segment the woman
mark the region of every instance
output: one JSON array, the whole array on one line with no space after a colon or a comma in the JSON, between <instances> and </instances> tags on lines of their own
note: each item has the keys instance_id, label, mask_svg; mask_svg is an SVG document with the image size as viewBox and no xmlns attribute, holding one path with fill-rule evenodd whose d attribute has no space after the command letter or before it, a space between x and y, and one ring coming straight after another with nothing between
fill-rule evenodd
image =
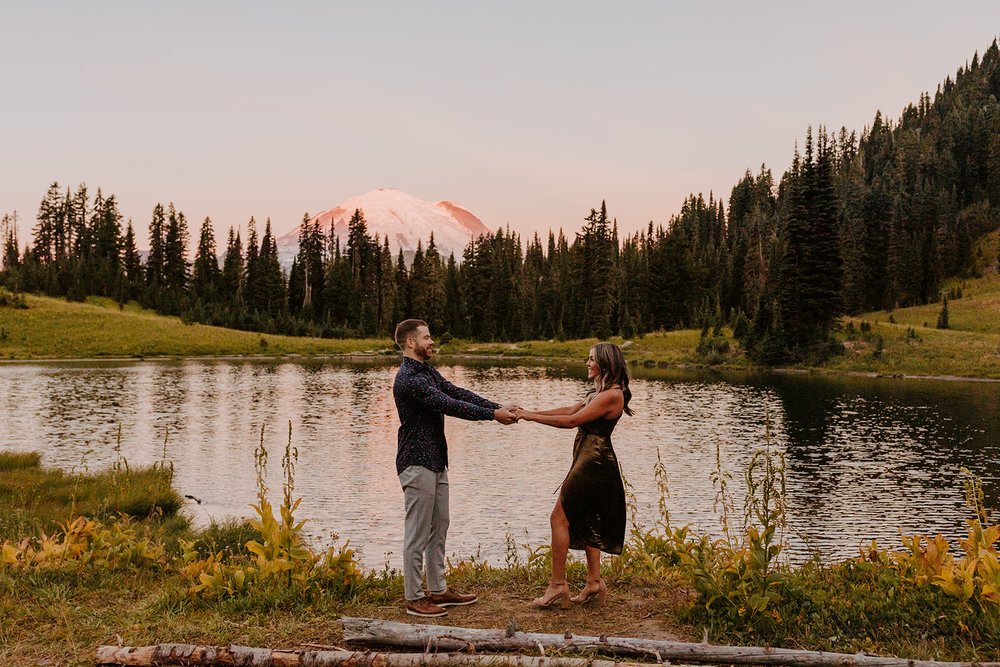
<instances>
[{"instance_id":1,"label":"woman","mask_svg":"<svg viewBox=\"0 0 1000 667\"><path fill-rule=\"evenodd\" d=\"M610 436L622 413L633 414L629 406L631 395L627 369L620 347L604 341L592 347L586 364L588 379L594 383L594 388L583 401L571 406L538 412L516 409L518 419L560 428L577 428L571 468L561 486L561 491L550 517L552 536L552 571L549 585L543 595L532 602L537 607L549 607L559 601L564 609L569 606L569 588L564 576L568 548L585 549L588 573L586 587L571 600L580 604L595 596L601 605L606 601L607 588L600 576L600 553L621 554L624 542L626 515L624 487Z\"/></svg>"}]
</instances>

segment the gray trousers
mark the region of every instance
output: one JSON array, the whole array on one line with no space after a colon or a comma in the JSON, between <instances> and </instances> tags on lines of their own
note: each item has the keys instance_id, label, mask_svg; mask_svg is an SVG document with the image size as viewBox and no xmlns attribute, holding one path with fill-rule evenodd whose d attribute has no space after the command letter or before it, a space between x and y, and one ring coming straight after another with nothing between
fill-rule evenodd
<instances>
[{"instance_id":1,"label":"gray trousers","mask_svg":"<svg viewBox=\"0 0 1000 667\"><path fill-rule=\"evenodd\" d=\"M426 566L427 588L429 593L443 593L447 587L445 579L445 547L447 531L449 526L449 488L447 471L436 473L421 466L409 466L398 475L404 493L405 513L403 557L404 591L407 600L415 600L425 596L422 589L423 571Z\"/></svg>"}]
</instances>

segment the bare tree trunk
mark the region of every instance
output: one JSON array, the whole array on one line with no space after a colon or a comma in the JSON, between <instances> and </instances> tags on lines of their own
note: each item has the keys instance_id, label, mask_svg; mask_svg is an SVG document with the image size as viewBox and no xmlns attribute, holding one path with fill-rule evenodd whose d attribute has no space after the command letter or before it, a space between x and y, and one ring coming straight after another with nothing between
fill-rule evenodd
<instances>
[{"instance_id":1,"label":"bare tree trunk","mask_svg":"<svg viewBox=\"0 0 1000 667\"><path fill-rule=\"evenodd\" d=\"M374 619L342 618L344 626L344 641L369 646L386 646L451 651L467 649L489 651L535 652L541 649L591 651L609 655L642 656L654 658L659 662L784 666L829 667L1000 667L1000 663L970 663L922 661L864 655L762 647L721 646L697 643L630 638L575 636L569 633L563 635L429 625L415 625Z\"/></svg>"},{"instance_id":2,"label":"bare tree trunk","mask_svg":"<svg viewBox=\"0 0 1000 667\"><path fill-rule=\"evenodd\" d=\"M180 665L191 667L241 666L248 667L543 667L649 667L638 663L618 663L608 660L596 660L581 658L541 657L514 655L485 655L450 653L404 653L400 654L330 650L279 650L235 646L223 647L176 644L163 644L155 646L131 647L99 646L95 663L99 666L118 666L141 667Z\"/></svg>"}]
</instances>

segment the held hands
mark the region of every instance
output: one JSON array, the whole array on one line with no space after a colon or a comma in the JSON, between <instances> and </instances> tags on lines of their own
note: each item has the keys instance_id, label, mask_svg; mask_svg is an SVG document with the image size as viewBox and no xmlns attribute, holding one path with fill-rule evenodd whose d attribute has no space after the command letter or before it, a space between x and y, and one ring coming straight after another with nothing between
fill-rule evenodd
<instances>
[{"instance_id":1,"label":"held hands","mask_svg":"<svg viewBox=\"0 0 1000 667\"><path fill-rule=\"evenodd\" d=\"M516 423L520 417L515 412L523 409L514 403L507 403L502 405L500 409L496 410L494 414L494 419L499 422L505 425L510 425Z\"/></svg>"},{"instance_id":2,"label":"held hands","mask_svg":"<svg viewBox=\"0 0 1000 667\"><path fill-rule=\"evenodd\" d=\"M510 425L516 423L518 420L517 416L507 407L502 407L494 411L494 419L504 425Z\"/></svg>"}]
</instances>

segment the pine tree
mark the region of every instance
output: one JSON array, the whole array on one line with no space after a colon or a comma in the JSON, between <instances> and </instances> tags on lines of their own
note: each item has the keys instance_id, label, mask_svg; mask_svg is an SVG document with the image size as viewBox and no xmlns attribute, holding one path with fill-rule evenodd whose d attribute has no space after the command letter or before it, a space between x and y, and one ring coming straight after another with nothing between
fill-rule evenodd
<instances>
[{"instance_id":1,"label":"pine tree","mask_svg":"<svg viewBox=\"0 0 1000 667\"><path fill-rule=\"evenodd\" d=\"M165 256L164 247L165 221L165 212L162 204L158 203L154 208L149 228L149 243L150 249L146 259L146 284L157 290L165 284L164 275Z\"/></svg>"},{"instance_id":2,"label":"pine tree","mask_svg":"<svg viewBox=\"0 0 1000 667\"><path fill-rule=\"evenodd\" d=\"M255 314L263 309L264 300L262 298L259 241L256 229L255 219L251 217L248 223L248 236L246 248L243 283L243 300L248 311Z\"/></svg>"},{"instance_id":3,"label":"pine tree","mask_svg":"<svg viewBox=\"0 0 1000 667\"><path fill-rule=\"evenodd\" d=\"M222 292L222 276L218 262L217 250L212 223L209 217L205 217L201 227L191 281L191 293L195 299L205 304L211 304L216 302L220 299Z\"/></svg>"},{"instance_id":4,"label":"pine tree","mask_svg":"<svg viewBox=\"0 0 1000 667\"><path fill-rule=\"evenodd\" d=\"M426 297L426 319L432 331L445 332L445 317L446 295L444 270L432 231L424 257L424 264L422 288Z\"/></svg>"},{"instance_id":5,"label":"pine tree","mask_svg":"<svg viewBox=\"0 0 1000 667\"><path fill-rule=\"evenodd\" d=\"M788 350L793 357L822 351L842 312L841 289L842 262L838 235L837 214L838 206L832 180L831 151L825 132L821 130L814 154L811 130L807 135L805 160L796 159L786 185L786 214L784 230L784 250L781 258L778 299L780 320Z\"/></svg>"},{"instance_id":6,"label":"pine tree","mask_svg":"<svg viewBox=\"0 0 1000 667\"><path fill-rule=\"evenodd\" d=\"M455 336L465 336L464 305L459 267L453 251L449 257L446 269L445 280L445 312L446 330L451 332Z\"/></svg>"},{"instance_id":7,"label":"pine tree","mask_svg":"<svg viewBox=\"0 0 1000 667\"><path fill-rule=\"evenodd\" d=\"M378 334L383 335L392 335L397 322L395 318L397 307L397 287L392 255L389 244L388 235L384 239L384 243L380 252L379 293Z\"/></svg>"},{"instance_id":8,"label":"pine tree","mask_svg":"<svg viewBox=\"0 0 1000 667\"><path fill-rule=\"evenodd\" d=\"M244 273L243 251L239 231L230 227L228 234L226 253L223 261L222 276L222 295L227 304L234 308L239 309L242 304L243 295Z\"/></svg>"},{"instance_id":9,"label":"pine tree","mask_svg":"<svg viewBox=\"0 0 1000 667\"><path fill-rule=\"evenodd\" d=\"M46 193L40 204L37 216L37 223L33 231L33 238L32 255L39 263L49 263L53 261L54 255L56 227L61 224L59 220L64 214L63 202L58 182L53 182Z\"/></svg>"},{"instance_id":10,"label":"pine tree","mask_svg":"<svg viewBox=\"0 0 1000 667\"><path fill-rule=\"evenodd\" d=\"M123 264L126 282L126 291L125 298L129 300L138 300L141 295L141 289L144 282L143 268L137 246L135 233L131 220L128 220L122 248Z\"/></svg>"},{"instance_id":11,"label":"pine tree","mask_svg":"<svg viewBox=\"0 0 1000 667\"><path fill-rule=\"evenodd\" d=\"M287 289L277 252L276 240L272 233L269 217L265 224L265 232L262 238L258 260L260 267L259 300L261 312L265 313L271 317L276 318L287 312Z\"/></svg>"},{"instance_id":12,"label":"pine tree","mask_svg":"<svg viewBox=\"0 0 1000 667\"><path fill-rule=\"evenodd\" d=\"M350 287L348 309L350 319L360 335L371 335L376 333L378 322L378 298L377 275L379 259L378 244L368 235L367 226L362 210L356 209L348 224L348 234L345 258L350 268Z\"/></svg>"},{"instance_id":13,"label":"pine tree","mask_svg":"<svg viewBox=\"0 0 1000 667\"><path fill-rule=\"evenodd\" d=\"M402 247L400 247L395 265L395 270L394 274L396 290L396 301L393 320L397 323L403 320L411 317L412 309L412 303L409 276L408 270L406 266Z\"/></svg>"},{"instance_id":14,"label":"pine tree","mask_svg":"<svg viewBox=\"0 0 1000 667\"><path fill-rule=\"evenodd\" d=\"M295 270L289 279L289 305L292 313L301 313L308 318L312 318L316 309L313 304L323 304L324 270L324 253L325 239L318 221L310 222L309 213L305 213L299 229L299 249L293 266Z\"/></svg>"},{"instance_id":15,"label":"pine tree","mask_svg":"<svg viewBox=\"0 0 1000 667\"><path fill-rule=\"evenodd\" d=\"M189 237L185 215L175 210L173 203L169 203L167 211L167 223L164 236L164 283L167 288L179 294L186 289L189 278L189 265L187 261L187 254Z\"/></svg>"},{"instance_id":16,"label":"pine tree","mask_svg":"<svg viewBox=\"0 0 1000 667\"><path fill-rule=\"evenodd\" d=\"M9 274L17 269L20 264L19 244L17 230L17 211L10 214L5 213L0 221L0 239L2 239L3 245L2 255L0 255L2 262L0 265L4 272Z\"/></svg>"},{"instance_id":17,"label":"pine tree","mask_svg":"<svg viewBox=\"0 0 1000 667\"><path fill-rule=\"evenodd\" d=\"M949 323L948 300L947 296L944 296L942 300L942 307L939 314L936 327L939 329L949 329Z\"/></svg>"}]
</instances>

